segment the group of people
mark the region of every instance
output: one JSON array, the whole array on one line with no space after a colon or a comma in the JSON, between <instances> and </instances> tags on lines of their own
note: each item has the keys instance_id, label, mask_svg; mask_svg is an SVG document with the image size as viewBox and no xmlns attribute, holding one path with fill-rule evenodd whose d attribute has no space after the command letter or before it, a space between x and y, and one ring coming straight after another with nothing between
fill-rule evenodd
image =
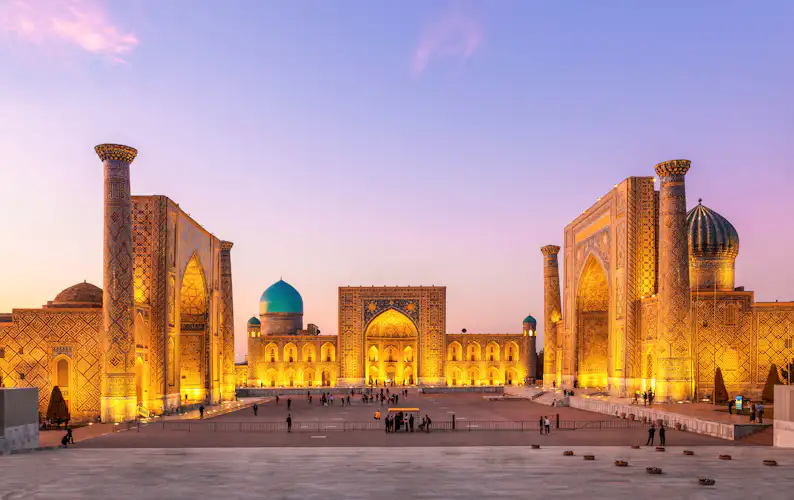
<instances>
[{"instance_id":1,"label":"group of people","mask_svg":"<svg viewBox=\"0 0 794 500\"><path fill-rule=\"evenodd\" d=\"M414 432L415 420L413 413L409 413L407 417L404 412L400 411L393 415L387 415L385 419L385 432L389 433L398 432ZM418 430L429 434L432 421L428 415L425 415L422 419L418 426ZM376 410L374 417L377 422L381 419L381 414L380 410Z\"/></svg>"},{"instance_id":2,"label":"group of people","mask_svg":"<svg viewBox=\"0 0 794 500\"><path fill-rule=\"evenodd\" d=\"M751 424L756 423L756 417L759 424L763 424L764 407L763 402L759 402L758 404L752 403L749 408L749 415ZM728 403L728 410L729 414L733 414L733 410L735 406L735 401L731 399ZM745 403L749 403L749 401L745 399Z\"/></svg>"},{"instance_id":3,"label":"group of people","mask_svg":"<svg viewBox=\"0 0 794 500\"><path fill-rule=\"evenodd\" d=\"M654 445L655 435L657 429L654 423L651 424L648 430L648 439L645 445ZM662 421L661 423L660 421L658 429L660 444L661 446L665 446L665 438L666 430Z\"/></svg>"},{"instance_id":4,"label":"group of people","mask_svg":"<svg viewBox=\"0 0 794 500\"><path fill-rule=\"evenodd\" d=\"M387 401L391 404L398 404L401 397L407 400L408 396L408 389L403 389L398 392L397 391L391 392L388 388L384 389L382 388L378 394L378 392L372 393L363 393L361 397L364 404L380 402L381 406Z\"/></svg>"},{"instance_id":5,"label":"group of people","mask_svg":"<svg viewBox=\"0 0 794 500\"><path fill-rule=\"evenodd\" d=\"M647 390L641 393L638 391L635 392L632 404L638 405L640 396L642 397L644 406L652 406L653 401L655 397L655 394L652 389Z\"/></svg>"}]
</instances>

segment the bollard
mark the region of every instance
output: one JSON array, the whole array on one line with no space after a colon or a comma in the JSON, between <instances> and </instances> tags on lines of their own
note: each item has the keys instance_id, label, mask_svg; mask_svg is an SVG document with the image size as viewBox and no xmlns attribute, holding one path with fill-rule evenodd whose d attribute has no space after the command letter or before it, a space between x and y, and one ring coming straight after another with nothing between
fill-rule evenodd
<instances>
[{"instance_id":1,"label":"bollard","mask_svg":"<svg viewBox=\"0 0 794 500\"><path fill-rule=\"evenodd\" d=\"M454 412L452 415L452 429L454 432L456 425L456 420Z\"/></svg>"}]
</instances>

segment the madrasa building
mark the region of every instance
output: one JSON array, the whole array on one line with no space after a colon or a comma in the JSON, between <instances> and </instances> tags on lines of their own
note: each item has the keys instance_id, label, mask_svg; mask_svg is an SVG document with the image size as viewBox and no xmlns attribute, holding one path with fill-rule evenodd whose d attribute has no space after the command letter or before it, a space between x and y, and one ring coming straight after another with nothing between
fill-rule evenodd
<instances>
[{"instance_id":1,"label":"madrasa building","mask_svg":"<svg viewBox=\"0 0 794 500\"><path fill-rule=\"evenodd\" d=\"M685 177L691 165L689 160L671 160L654 166L661 188L655 191L653 177L628 177L564 228L562 300L558 259L560 246L548 245L541 248L544 260L544 353L543 382L546 387L597 387L614 395L626 397L638 391L653 389L658 399L672 401L707 397L714 393L716 369L720 369L729 395L759 396L774 364L779 376L792 357L791 337L794 332L794 302L756 302L753 292L735 284L735 261L739 253L739 234L728 220L700 202L687 212Z\"/></svg>"},{"instance_id":2,"label":"madrasa building","mask_svg":"<svg viewBox=\"0 0 794 500\"><path fill-rule=\"evenodd\" d=\"M183 211L180 206L166 196L131 196L130 167L138 152L132 147L105 143L94 148L104 166L103 288L83 282L65 289L40 308L18 308L0 316L0 387L38 387L40 413L46 412L52 390L58 386L74 420L92 420L98 417L104 422L120 422L189 405L216 403L235 399L234 345L230 242L220 240Z\"/></svg>"},{"instance_id":3,"label":"madrasa building","mask_svg":"<svg viewBox=\"0 0 794 500\"><path fill-rule=\"evenodd\" d=\"M303 299L296 289L281 279L266 289L260 298L258 315L247 322L248 349L247 368L249 387L361 387L367 385L475 386L523 384L534 379L536 360L536 320L530 316L524 319L521 333L509 334L470 333L446 334L446 288L434 286L386 287L340 287L338 291L339 311L338 335L324 335L312 323L303 328Z\"/></svg>"}]
</instances>

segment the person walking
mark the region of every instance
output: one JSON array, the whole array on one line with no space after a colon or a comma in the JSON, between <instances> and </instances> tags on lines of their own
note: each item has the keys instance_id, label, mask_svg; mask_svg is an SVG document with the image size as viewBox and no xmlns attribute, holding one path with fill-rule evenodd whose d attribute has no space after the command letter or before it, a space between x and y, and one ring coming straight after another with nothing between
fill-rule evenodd
<instances>
[{"instance_id":1,"label":"person walking","mask_svg":"<svg viewBox=\"0 0 794 500\"><path fill-rule=\"evenodd\" d=\"M647 406L647 403L648 395L647 391L644 391L642 395L643 399L643 405L646 406Z\"/></svg>"},{"instance_id":2,"label":"person walking","mask_svg":"<svg viewBox=\"0 0 794 500\"><path fill-rule=\"evenodd\" d=\"M730 400L728 403L728 411L730 416L733 412L733 410L735 403L735 401L734 400Z\"/></svg>"},{"instance_id":3,"label":"person walking","mask_svg":"<svg viewBox=\"0 0 794 500\"><path fill-rule=\"evenodd\" d=\"M753 424L755 423L757 412L757 408L754 402L751 406L750 413L750 423Z\"/></svg>"},{"instance_id":4,"label":"person walking","mask_svg":"<svg viewBox=\"0 0 794 500\"><path fill-rule=\"evenodd\" d=\"M429 416L427 415L425 415L425 429L426 433L429 433L430 431L430 427L432 422Z\"/></svg>"},{"instance_id":5,"label":"person walking","mask_svg":"<svg viewBox=\"0 0 794 500\"><path fill-rule=\"evenodd\" d=\"M539 427L540 435L543 435L544 433L544 427L545 425L544 416L540 416L539 421Z\"/></svg>"},{"instance_id":6,"label":"person walking","mask_svg":"<svg viewBox=\"0 0 794 500\"><path fill-rule=\"evenodd\" d=\"M255 403L252 408L253 410L254 416L257 416L258 412L258 405Z\"/></svg>"},{"instance_id":7,"label":"person walking","mask_svg":"<svg viewBox=\"0 0 794 500\"><path fill-rule=\"evenodd\" d=\"M409 419L409 424L410 432L413 433L414 431L414 422L415 420L413 414L410 414Z\"/></svg>"},{"instance_id":8,"label":"person walking","mask_svg":"<svg viewBox=\"0 0 794 500\"><path fill-rule=\"evenodd\" d=\"M203 419L204 415L204 406L202 405L199 406L200 419Z\"/></svg>"},{"instance_id":9,"label":"person walking","mask_svg":"<svg viewBox=\"0 0 794 500\"><path fill-rule=\"evenodd\" d=\"M648 430L648 440L646 441L646 445L652 445L654 444L655 434L655 426L652 422L651 425Z\"/></svg>"},{"instance_id":10,"label":"person walking","mask_svg":"<svg viewBox=\"0 0 794 500\"><path fill-rule=\"evenodd\" d=\"M550 427L551 427L549 419L547 415L544 421L545 427L545 431L548 436L550 433Z\"/></svg>"},{"instance_id":11,"label":"person walking","mask_svg":"<svg viewBox=\"0 0 794 500\"><path fill-rule=\"evenodd\" d=\"M764 406L762 402L758 404L757 408L758 422L759 424L763 424L763 420Z\"/></svg>"},{"instance_id":12,"label":"person walking","mask_svg":"<svg viewBox=\"0 0 794 500\"><path fill-rule=\"evenodd\" d=\"M663 448L665 445L665 437L666 431L663 423L661 423L659 427L659 434L660 444Z\"/></svg>"},{"instance_id":13,"label":"person walking","mask_svg":"<svg viewBox=\"0 0 794 500\"><path fill-rule=\"evenodd\" d=\"M288 398L287 402L287 406L289 412L291 408L291 398Z\"/></svg>"},{"instance_id":14,"label":"person walking","mask_svg":"<svg viewBox=\"0 0 794 500\"><path fill-rule=\"evenodd\" d=\"M288 429L288 433L291 433L292 425L292 419L290 414L288 414L288 416L286 419L287 427Z\"/></svg>"},{"instance_id":15,"label":"person walking","mask_svg":"<svg viewBox=\"0 0 794 500\"><path fill-rule=\"evenodd\" d=\"M276 393L275 400L278 406L279 403L279 399L280 400L278 393L277 395Z\"/></svg>"},{"instance_id":16,"label":"person walking","mask_svg":"<svg viewBox=\"0 0 794 500\"><path fill-rule=\"evenodd\" d=\"M66 435L68 443L73 444L75 443L73 436L72 427L69 425L66 430L67 434Z\"/></svg>"},{"instance_id":17,"label":"person walking","mask_svg":"<svg viewBox=\"0 0 794 500\"><path fill-rule=\"evenodd\" d=\"M348 395L346 397L347 402L347 406L350 406L351 402L351 398L349 392Z\"/></svg>"}]
</instances>

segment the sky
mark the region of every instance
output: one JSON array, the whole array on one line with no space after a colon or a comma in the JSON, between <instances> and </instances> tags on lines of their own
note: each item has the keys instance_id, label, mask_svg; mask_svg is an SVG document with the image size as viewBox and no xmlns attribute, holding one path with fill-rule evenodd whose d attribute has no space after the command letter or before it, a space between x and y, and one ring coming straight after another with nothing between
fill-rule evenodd
<instances>
[{"instance_id":1,"label":"sky","mask_svg":"<svg viewBox=\"0 0 794 500\"><path fill-rule=\"evenodd\" d=\"M231 241L237 354L245 353L245 321L257 312L260 293L282 276L304 296L304 323L316 323L324 333L337 333L337 287L345 285L446 285L448 332L518 332L527 313L543 324L542 245L562 243L564 226L627 176L652 176L655 163L679 157L693 160L687 179L688 207L702 202L730 220L742 238L735 283L755 291L757 301L794 300L792 158L794 154L794 1L505 1L493 2L405 1L200 1L0 0L0 312L43 305L61 290L83 280L102 286L102 167L93 145L109 142L131 145L140 151L130 170L133 194L166 194L219 238Z\"/></svg>"}]
</instances>

